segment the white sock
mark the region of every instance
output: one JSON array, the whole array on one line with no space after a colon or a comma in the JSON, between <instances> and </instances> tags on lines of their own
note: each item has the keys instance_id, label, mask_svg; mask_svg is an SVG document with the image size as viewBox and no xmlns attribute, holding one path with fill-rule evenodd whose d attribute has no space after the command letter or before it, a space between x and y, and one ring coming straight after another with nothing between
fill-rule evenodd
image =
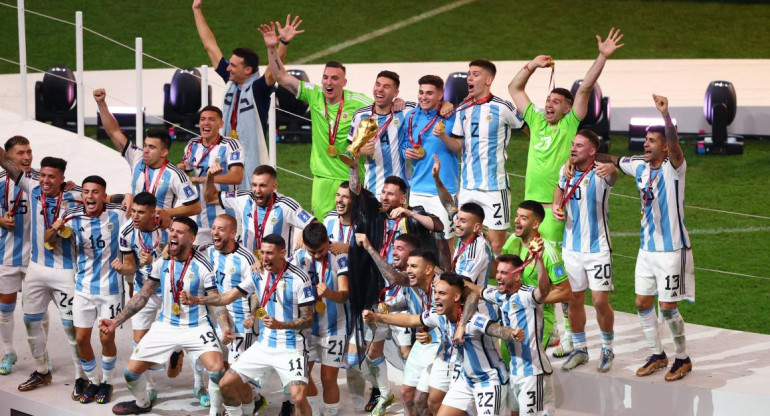
<instances>
[{"instance_id":1,"label":"white sock","mask_svg":"<svg viewBox=\"0 0 770 416\"><path fill-rule=\"evenodd\" d=\"M337 416L339 409L339 403L334 403L330 404L324 403L323 406L323 416Z\"/></svg>"},{"instance_id":2,"label":"white sock","mask_svg":"<svg viewBox=\"0 0 770 416\"><path fill-rule=\"evenodd\" d=\"M662 346L657 327L657 320L654 308L649 308L648 310L642 311L637 311L639 317L642 330L649 347L651 348L653 354L657 355L662 353Z\"/></svg>"},{"instance_id":3,"label":"white sock","mask_svg":"<svg viewBox=\"0 0 770 416\"><path fill-rule=\"evenodd\" d=\"M133 373L126 369L124 371L124 376L126 383L128 389L135 398L137 406L142 407L147 407L151 404L146 389L146 383L145 378L138 374Z\"/></svg>"},{"instance_id":4,"label":"white sock","mask_svg":"<svg viewBox=\"0 0 770 416\"><path fill-rule=\"evenodd\" d=\"M672 335L676 353L676 358L680 359L684 359L688 357L686 350L686 344L684 330L684 322L677 308L669 309L670 310L661 309L661 314L664 318Z\"/></svg>"},{"instance_id":5,"label":"white sock","mask_svg":"<svg viewBox=\"0 0 770 416\"><path fill-rule=\"evenodd\" d=\"M231 406L225 405L224 407L227 412L229 416L244 416L241 406ZM251 414L250 414L246 416L251 416Z\"/></svg>"},{"instance_id":6,"label":"white sock","mask_svg":"<svg viewBox=\"0 0 770 416\"><path fill-rule=\"evenodd\" d=\"M6 354L15 353L13 345L14 319L14 313L16 306L16 302L10 303L4 303L0 302L0 340L4 346Z\"/></svg>"},{"instance_id":7,"label":"white sock","mask_svg":"<svg viewBox=\"0 0 770 416\"><path fill-rule=\"evenodd\" d=\"M254 401L250 401L250 402L241 404L241 407L243 414L248 416L253 415L255 407L254 405Z\"/></svg>"},{"instance_id":8,"label":"white sock","mask_svg":"<svg viewBox=\"0 0 770 416\"><path fill-rule=\"evenodd\" d=\"M74 364L75 372L75 378L88 378L85 372L82 367L78 354L77 349L77 344L75 336L75 329L72 321L63 319L62 323L65 334L70 345L71 353Z\"/></svg>"},{"instance_id":9,"label":"white sock","mask_svg":"<svg viewBox=\"0 0 770 416\"><path fill-rule=\"evenodd\" d=\"M319 396L307 396L307 399L309 404L311 408L312 416L320 416L321 412L320 404L319 403Z\"/></svg>"},{"instance_id":10,"label":"white sock","mask_svg":"<svg viewBox=\"0 0 770 416\"><path fill-rule=\"evenodd\" d=\"M107 356L102 356L101 361L102 359L102 383L113 384L113 376L115 365L116 360L116 356L109 357Z\"/></svg>"},{"instance_id":11,"label":"white sock","mask_svg":"<svg viewBox=\"0 0 770 416\"><path fill-rule=\"evenodd\" d=\"M90 360L79 360L80 365L90 383L99 385L97 378L96 373L96 363L95 358Z\"/></svg>"},{"instance_id":12,"label":"white sock","mask_svg":"<svg viewBox=\"0 0 770 416\"><path fill-rule=\"evenodd\" d=\"M27 338L31 353L35 361L35 370L43 375L48 372L48 362L46 354L46 348L47 338L42 321L36 315L24 314L24 321L27 332Z\"/></svg>"},{"instance_id":13,"label":"white sock","mask_svg":"<svg viewBox=\"0 0 770 416\"><path fill-rule=\"evenodd\" d=\"M210 401L209 416L217 416L219 410L223 403L222 397L218 383L221 378L224 374L224 371L217 373L209 373L208 390Z\"/></svg>"},{"instance_id":14,"label":"white sock","mask_svg":"<svg viewBox=\"0 0 770 416\"><path fill-rule=\"evenodd\" d=\"M375 380L376 384L380 391L382 397L387 398L391 393L389 381L387 373L387 364L383 355L382 357L372 360L368 357L366 358L366 362L369 366L372 377Z\"/></svg>"}]
</instances>

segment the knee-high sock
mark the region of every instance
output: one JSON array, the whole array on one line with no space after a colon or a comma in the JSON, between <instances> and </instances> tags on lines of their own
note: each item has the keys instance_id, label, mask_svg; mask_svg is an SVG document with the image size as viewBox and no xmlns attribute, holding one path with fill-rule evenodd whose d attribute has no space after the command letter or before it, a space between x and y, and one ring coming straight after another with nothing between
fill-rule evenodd
<instances>
[{"instance_id":1,"label":"knee-high sock","mask_svg":"<svg viewBox=\"0 0 770 416\"><path fill-rule=\"evenodd\" d=\"M72 320L66 320L62 319L62 323L64 331L70 345L75 371L75 378L88 378L82 367L81 362L78 355L77 348L77 344L75 334L75 330L74 325Z\"/></svg>"},{"instance_id":2,"label":"knee-high sock","mask_svg":"<svg viewBox=\"0 0 770 416\"><path fill-rule=\"evenodd\" d=\"M101 359L102 363L102 382L109 384L113 384L113 375L115 366L116 356L109 357L103 355Z\"/></svg>"},{"instance_id":3,"label":"knee-high sock","mask_svg":"<svg viewBox=\"0 0 770 416\"><path fill-rule=\"evenodd\" d=\"M221 406L222 408L223 401L221 393L219 386L219 382L224 374L224 370L217 372L209 372L208 390L211 404L209 411L210 416L216 416L219 412Z\"/></svg>"},{"instance_id":4,"label":"knee-high sock","mask_svg":"<svg viewBox=\"0 0 770 416\"><path fill-rule=\"evenodd\" d=\"M196 388L204 386L203 381L202 372L199 372L196 365L197 359L195 359L189 354L188 353L188 358L190 361L192 365L194 382L194 387Z\"/></svg>"},{"instance_id":5,"label":"knee-high sock","mask_svg":"<svg viewBox=\"0 0 770 416\"><path fill-rule=\"evenodd\" d=\"M331 404L324 403L323 406L323 416L337 416L339 409L339 403L335 403Z\"/></svg>"},{"instance_id":6,"label":"knee-high sock","mask_svg":"<svg viewBox=\"0 0 770 416\"><path fill-rule=\"evenodd\" d=\"M641 327L644 335L649 347L651 348L653 354L662 354L662 346L657 327L657 320L654 308L650 308L644 311L637 311L639 318Z\"/></svg>"},{"instance_id":7,"label":"knee-high sock","mask_svg":"<svg viewBox=\"0 0 770 416\"><path fill-rule=\"evenodd\" d=\"M357 354L353 353L354 354L347 354L348 364L346 371L347 384L353 403L357 403L358 400L362 402L365 388L365 380L361 370L368 369L368 365L364 365L360 370L358 366Z\"/></svg>"},{"instance_id":8,"label":"knee-high sock","mask_svg":"<svg viewBox=\"0 0 770 416\"><path fill-rule=\"evenodd\" d=\"M136 400L136 404L140 407L147 407L152 403L150 403L146 389L146 382L144 377L140 374L136 374L126 369L124 371L124 376L128 390L129 390Z\"/></svg>"},{"instance_id":9,"label":"knee-high sock","mask_svg":"<svg viewBox=\"0 0 770 416\"><path fill-rule=\"evenodd\" d=\"M48 372L48 362L46 352L47 335L42 322L44 314L24 314L23 319L27 332L27 338L31 353L35 361L35 370L40 373L44 374Z\"/></svg>"},{"instance_id":10,"label":"knee-high sock","mask_svg":"<svg viewBox=\"0 0 770 416\"><path fill-rule=\"evenodd\" d=\"M383 397L387 397L391 394L388 376L387 373L387 365L384 355L383 356L373 360L368 357L366 359L366 363L369 367L373 382L372 384L379 388L380 392Z\"/></svg>"},{"instance_id":11,"label":"knee-high sock","mask_svg":"<svg viewBox=\"0 0 770 416\"><path fill-rule=\"evenodd\" d=\"M97 379L96 372L96 363L95 358L88 360L79 360L80 365L85 373L86 377L90 383L98 385L99 384Z\"/></svg>"},{"instance_id":12,"label":"knee-high sock","mask_svg":"<svg viewBox=\"0 0 770 416\"><path fill-rule=\"evenodd\" d=\"M608 350L612 350L612 345L614 338L614 331L608 332L601 331L601 336L602 346Z\"/></svg>"},{"instance_id":13,"label":"knee-high sock","mask_svg":"<svg viewBox=\"0 0 770 416\"><path fill-rule=\"evenodd\" d=\"M229 416L244 416L244 414L240 405L236 406L232 406L226 405L224 407L227 412Z\"/></svg>"},{"instance_id":14,"label":"knee-high sock","mask_svg":"<svg viewBox=\"0 0 770 416\"><path fill-rule=\"evenodd\" d=\"M681 359L687 358L685 337L684 330L684 322L677 308L672 309L661 309L661 314L666 322L672 335L676 353L676 358Z\"/></svg>"},{"instance_id":15,"label":"knee-high sock","mask_svg":"<svg viewBox=\"0 0 770 416\"><path fill-rule=\"evenodd\" d=\"M6 354L11 353L16 353L13 344L14 318L14 313L16 306L16 302L8 303L4 303L0 302L0 340L4 346Z\"/></svg>"},{"instance_id":16,"label":"knee-high sock","mask_svg":"<svg viewBox=\"0 0 770 416\"><path fill-rule=\"evenodd\" d=\"M320 416L321 412L321 410L319 402L319 396L317 395L315 396L307 396L307 400L311 408L311 412L312 416Z\"/></svg>"}]
</instances>

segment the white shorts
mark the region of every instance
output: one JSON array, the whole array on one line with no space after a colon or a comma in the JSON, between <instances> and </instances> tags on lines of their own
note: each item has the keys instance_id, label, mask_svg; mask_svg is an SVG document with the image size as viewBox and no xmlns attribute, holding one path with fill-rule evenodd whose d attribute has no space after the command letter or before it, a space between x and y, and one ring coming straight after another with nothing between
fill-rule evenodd
<instances>
[{"instance_id":1,"label":"white shorts","mask_svg":"<svg viewBox=\"0 0 770 416\"><path fill-rule=\"evenodd\" d=\"M453 222L437 195L424 194L411 192L409 196L409 206L420 206L428 213L437 216L442 222L444 229L444 238L449 239L455 237L453 226ZM454 197L457 195L451 195Z\"/></svg>"},{"instance_id":2,"label":"white shorts","mask_svg":"<svg viewBox=\"0 0 770 416\"><path fill-rule=\"evenodd\" d=\"M72 312L75 278L75 270L48 268L30 261L25 279L22 284L22 309L24 314L41 314L47 312L49 303L53 300L60 312L62 320L73 320Z\"/></svg>"},{"instance_id":3,"label":"white shorts","mask_svg":"<svg viewBox=\"0 0 770 416\"><path fill-rule=\"evenodd\" d=\"M475 403L478 416L502 416L504 408L505 399L507 394L508 385L502 385L499 380L491 380L485 388L481 383L477 383L471 388L463 374L452 385L443 400L442 405L449 406L459 410L466 411L471 403Z\"/></svg>"},{"instance_id":4,"label":"white shorts","mask_svg":"<svg viewBox=\"0 0 770 416\"><path fill-rule=\"evenodd\" d=\"M440 358L436 358L431 367L429 378L429 387L435 389L445 392L447 392L451 386L460 376L462 369L462 362L457 362L449 363Z\"/></svg>"},{"instance_id":5,"label":"white shorts","mask_svg":"<svg viewBox=\"0 0 770 416\"><path fill-rule=\"evenodd\" d=\"M584 291L589 288L592 291L606 291L610 292L614 291L611 255L610 251L604 251L597 253L582 253L563 248L562 251L562 257L572 290L573 292Z\"/></svg>"},{"instance_id":6,"label":"white shorts","mask_svg":"<svg viewBox=\"0 0 770 416\"><path fill-rule=\"evenodd\" d=\"M639 249L635 271L635 291L637 295L658 296L658 301L669 302L677 302L683 300L695 301L694 266L691 249L684 249L668 252L652 252Z\"/></svg>"},{"instance_id":7,"label":"white shorts","mask_svg":"<svg viewBox=\"0 0 770 416\"><path fill-rule=\"evenodd\" d=\"M308 359L307 354L300 350L282 350L266 347L259 343L256 343L249 348L235 361L231 363L231 367L234 371L238 372L244 382L255 382L270 374L273 371L277 372L284 387L286 387L293 381L308 382L307 373L307 367Z\"/></svg>"},{"instance_id":8,"label":"white shorts","mask_svg":"<svg viewBox=\"0 0 770 416\"><path fill-rule=\"evenodd\" d=\"M520 415L542 415L548 401L555 402L552 397L554 390L551 385L552 380L550 375L541 374L530 376L511 376L509 383L509 389L507 399L507 406L510 411L518 411Z\"/></svg>"},{"instance_id":9,"label":"white shorts","mask_svg":"<svg viewBox=\"0 0 770 416\"><path fill-rule=\"evenodd\" d=\"M430 380L429 376L430 366L436 358L439 345L438 343L428 344L423 344L417 341L413 346L406 361L404 368L402 385L417 387L419 391L427 392Z\"/></svg>"},{"instance_id":10,"label":"white shorts","mask_svg":"<svg viewBox=\"0 0 770 416\"><path fill-rule=\"evenodd\" d=\"M510 227L511 209L510 211L511 199L510 191L507 189L492 191L462 189L459 194L458 204L458 208L464 204L469 202L473 202L479 205L484 209L485 217L483 223L484 226L491 230L508 230Z\"/></svg>"},{"instance_id":11,"label":"white shorts","mask_svg":"<svg viewBox=\"0 0 770 416\"><path fill-rule=\"evenodd\" d=\"M153 295L148 300L145 306L134 315L131 319L132 329L135 330L148 330L157 319L157 314L160 308L161 300L159 295ZM136 295L139 292L135 292Z\"/></svg>"},{"instance_id":12,"label":"white shorts","mask_svg":"<svg viewBox=\"0 0 770 416\"><path fill-rule=\"evenodd\" d=\"M209 325L203 325L188 328L182 327L176 327L163 322L154 322L148 332L134 349L131 360L141 361L162 364L166 364L173 352L183 349L191 357L198 357L208 352L215 352L221 356L220 342L216 336L213 328Z\"/></svg>"},{"instance_id":13,"label":"white shorts","mask_svg":"<svg viewBox=\"0 0 770 416\"><path fill-rule=\"evenodd\" d=\"M236 361L252 344L256 340L256 336L251 331L246 333L234 333L234 338L232 342L226 345L224 343L222 346L223 361L228 363ZM222 340L222 333L220 328L218 326L217 331L218 338Z\"/></svg>"},{"instance_id":14,"label":"white shorts","mask_svg":"<svg viewBox=\"0 0 770 416\"><path fill-rule=\"evenodd\" d=\"M318 362L325 366L340 368L344 368L346 363L345 356L345 347L347 344L347 335L336 335L319 337L310 335L309 340L308 357L309 361Z\"/></svg>"},{"instance_id":15,"label":"white shorts","mask_svg":"<svg viewBox=\"0 0 770 416\"><path fill-rule=\"evenodd\" d=\"M75 327L82 328L93 328L98 319L113 319L123 308L124 304L123 294L109 295L93 295L77 291L76 290L73 305L73 322Z\"/></svg>"},{"instance_id":16,"label":"white shorts","mask_svg":"<svg viewBox=\"0 0 770 416\"><path fill-rule=\"evenodd\" d=\"M10 266L0 265L0 294L10 294L19 292L22 288L22 282L25 276L27 268L25 267Z\"/></svg>"}]
</instances>

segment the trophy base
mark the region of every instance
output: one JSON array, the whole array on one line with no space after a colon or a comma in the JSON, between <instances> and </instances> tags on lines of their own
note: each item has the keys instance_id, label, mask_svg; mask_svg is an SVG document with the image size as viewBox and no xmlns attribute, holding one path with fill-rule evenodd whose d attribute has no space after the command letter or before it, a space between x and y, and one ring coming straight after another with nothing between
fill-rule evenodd
<instances>
[{"instance_id":1,"label":"trophy base","mask_svg":"<svg viewBox=\"0 0 770 416\"><path fill-rule=\"evenodd\" d=\"M346 150L343 154L339 155L339 159L344 163L353 168L357 167L356 163L355 162L355 155L351 152Z\"/></svg>"}]
</instances>

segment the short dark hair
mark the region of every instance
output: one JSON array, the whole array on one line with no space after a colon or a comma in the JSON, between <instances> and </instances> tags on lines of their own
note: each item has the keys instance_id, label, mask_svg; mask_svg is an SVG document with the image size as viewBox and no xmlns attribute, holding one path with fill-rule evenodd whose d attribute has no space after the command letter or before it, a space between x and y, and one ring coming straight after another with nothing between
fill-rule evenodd
<instances>
[{"instance_id":1,"label":"short dark hair","mask_svg":"<svg viewBox=\"0 0 770 416\"><path fill-rule=\"evenodd\" d=\"M339 61L331 60L332 61L327 61L325 65L325 68L337 68L341 69L346 75L346 69L344 65L340 62Z\"/></svg>"},{"instance_id":2,"label":"short dark hair","mask_svg":"<svg viewBox=\"0 0 770 416\"><path fill-rule=\"evenodd\" d=\"M252 177L253 176L261 175L265 174L269 175L276 180L277 176L277 172L272 166L268 165L259 165L254 169Z\"/></svg>"},{"instance_id":3,"label":"short dark hair","mask_svg":"<svg viewBox=\"0 0 770 416\"><path fill-rule=\"evenodd\" d=\"M316 250L325 243L329 241L328 233L326 227L322 223L314 221L309 224L303 229L302 233L303 243L309 248Z\"/></svg>"},{"instance_id":4,"label":"short dark hair","mask_svg":"<svg viewBox=\"0 0 770 416\"><path fill-rule=\"evenodd\" d=\"M349 189L349 181L346 180L341 183L338 188Z\"/></svg>"},{"instance_id":5,"label":"short dark hair","mask_svg":"<svg viewBox=\"0 0 770 416\"><path fill-rule=\"evenodd\" d=\"M155 207L157 204L157 199L152 193L148 192L140 192L134 196L133 200L133 204L138 205Z\"/></svg>"},{"instance_id":6,"label":"short dark hair","mask_svg":"<svg viewBox=\"0 0 770 416\"><path fill-rule=\"evenodd\" d=\"M41 168L49 167L54 168L59 170L63 173L66 171L67 163L64 159L54 157L46 156L41 161Z\"/></svg>"},{"instance_id":7,"label":"short dark hair","mask_svg":"<svg viewBox=\"0 0 770 416\"><path fill-rule=\"evenodd\" d=\"M286 243L284 239L281 235L277 234L269 234L262 239L262 242L265 243L272 244L279 248L279 250L282 250L286 248Z\"/></svg>"},{"instance_id":8,"label":"short dark hair","mask_svg":"<svg viewBox=\"0 0 770 416\"><path fill-rule=\"evenodd\" d=\"M409 256L412 257L420 257L425 261L435 266L439 264L438 258L434 252L430 250L424 249L418 249L411 252Z\"/></svg>"},{"instance_id":9,"label":"short dark hair","mask_svg":"<svg viewBox=\"0 0 770 416\"><path fill-rule=\"evenodd\" d=\"M199 111L198 115L199 119L205 111L206 112L209 111L214 112L218 115L220 119L223 118L223 114L222 110L218 107L213 105L208 105L204 107Z\"/></svg>"},{"instance_id":10,"label":"short dark hair","mask_svg":"<svg viewBox=\"0 0 770 416\"><path fill-rule=\"evenodd\" d=\"M9 139L5 142L4 147L5 151L8 152L15 146L20 145L30 145L29 141L26 137L18 135L15 135Z\"/></svg>"},{"instance_id":11,"label":"short dark hair","mask_svg":"<svg viewBox=\"0 0 770 416\"><path fill-rule=\"evenodd\" d=\"M594 147L594 148L598 149L600 145L600 140L598 134L593 131L589 129L580 129L577 133L577 135L580 135L584 137L589 140Z\"/></svg>"},{"instance_id":12,"label":"short dark hair","mask_svg":"<svg viewBox=\"0 0 770 416\"><path fill-rule=\"evenodd\" d=\"M392 71L384 70L379 73L378 72L377 78L382 77L388 78L389 79L393 81L396 88L398 89L400 86L400 78L398 74Z\"/></svg>"},{"instance_id":13,"label":"short dark hair","mask_svg":"<svg viewBox=\"0 0 770 416\"><path fill-rule=\"evenodd\" d=\"M401 234L397 237L396 237L395 241L400 241L405 243L412 248L409 252L416 250L420 248L421 244L419 237L415 234L411 233L404 233L406 234Z\"/></svg>"},{"instance_id":14,"label":"short dark hair","mask_svg":"<svg viewBox=\"0 0 770 416\"><path fill-rule=\"evenodd\" d=\"M174 217L172 221L172 223L177 222L181 223L187 226L193 234L197 236L198 228L198 226L195 220L194 220L189 217Z\"/></svg>"},{"instance_id":15,"label":"short dark hair","mask_svg":"<svg viewBox=\"0 0 770 416\"><path fill-rule=\"evenodd\" d=\"M465 285L464 281L467 279L463 276L458 274L452 271L442 273L439 277L439 279L447 283L451 286L459 290L462 295Z\"/></svg>"},{"instance_id":16,"label":"short dark hair","mask_svg":"<svg viewBox=\"0 0 770 416\"><path fill-rule=\"evenodd\" d=\"M105 190L107 186L107 185L105 180L100 176L96 175L93 175L86 177L82 182L81 186L85 186L85 184L90 183L94 183L98 185L101 185Z\"/></svg>"},{"instance_id":17,"label":"short dark hair","mask_svg":"<svg viewBox=\"0 0 770 416\"><path fill-rule=\"evenodd\" d=\"M574 97L570 91L564 88L562 88L556 87L558 88L554 88L551 92L552 93L558 94L564 97L567 102L571 105L572 105L574 101Z\"/></svg>"},{"instance_id":18,"label":"short dark hair","mask_svg":"<svg viewBox=\"0 0 770 416\"><path fill-rule=\"evenodd\" d=\"M474 66L480 67L490 72L493 77L496 76L496 68L495 64L490 61L486 59L474 59L476 60L472 60L469 64L469 67Z\"/></svg>"},{"instance_id":19,"label":"short dark hair","mask_svg":"<svg viewBox=\"0 0 770 416\"><path fill-rule=\"evenodd\" d=\"M398 186L402 193L406 194L408 189L406 183L401 177L395 176L390 176L385 179L384 184L390 184Z\"/></svg>"},{"instance_id":20,"label":"short dark hair","mask_svg":"<svg viewBox=\"0 0 770 416\"><path fill-rule=\"evenodd\" d=\"M473 202L469 202L460 206L460 211L472 214L478 218L480 222L483 222L485 218L485 212L481 206Z\"/></svg>"},{"instance_id":21,"label":"short dark hair","mask_svg":"<svg viewBox=\"0 0 770 416\"><path fill-rule=\"evenodd\" d=\"M658 133L665 137L665 127L661 125L653 125L647 127L646 132Z\"/></svg>"},{"instance_id":22,"label":"short dark hair","mask_svg":"<svg viewBox=\"0 0 770 416\"><path fill-rule=\"evenodd\" d=\"M439 76L433 75L426 75L421 77L418 81L418 85L426 84L435 86L439 90L443 90L444 86L444 82Z\"/></svg>"},{"instance_id":23,"label":"short dark hair","mask_svg":"<svg viewBox=\"0 0 770 416\"><path fill-rule=\"evenodd\" d=\"M520 266L524 263L522 259L517 255L509 254L504 254L497 257L498 263L506 263L511 264L515 267L519 267Z\"/></svg>"},{"instance_id":24,"label":"short dark hair","mask_svg":"<svg viewBox=\"0 0 770 416\"><path fill-rule=\"evenodd\" d=\"M542 204L536 201L530 200L525 200L520 203L518 207L524 209L534 212L536 218L541 222L545 219L545 212L544 208Z\"/></svg>"},{"instance_id":25,"label":"short dark hair","mask_svg":"<svg viewBox=\"0 0 770 416\"><path fill-rule=\"evenodd\" d=\"M253 50L249 48L238 47L232 51L232 55L238 56L244 60L244 66L252 68L252 74L258 73L259 59L259 55Z\"/></svg>"},{"instance_id":26,"label":"short dark hair","mask_svg":"<svg viewBox=\"0 0 770 416\"><path fill-rule=\"evenodd\" d=\"M146 135L147 138L151 138L160 139L162 146L166 149L170 149L172 142L171 138L167 130L159 128L148 128Z\"/></svg>"}]
</instances>

